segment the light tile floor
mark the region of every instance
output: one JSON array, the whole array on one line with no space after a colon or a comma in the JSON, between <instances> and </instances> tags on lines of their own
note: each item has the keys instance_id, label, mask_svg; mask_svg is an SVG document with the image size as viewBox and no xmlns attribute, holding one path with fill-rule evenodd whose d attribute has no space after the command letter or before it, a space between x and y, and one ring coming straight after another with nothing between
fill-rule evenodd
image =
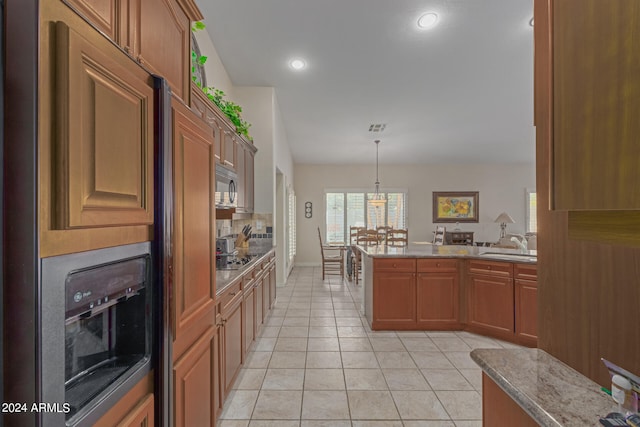
<instances>
[{"instance_id":1,"label":"light tile floor","mask_svg":"<svg viewBox=\"0 0 640 427\"><path fill-rule=\"evenodd\" d=\"M294 268L285 286L277 289L277 302L251 349L232 391L226 401L219 423L220 427L322 427L377 427L472 427L481 426L481 371L469 356L471 349L513 347L511 344L466 332L373 332L361 315L362 287L335 276L322 280L320 268Z\"/></svg>"}]
</instances>

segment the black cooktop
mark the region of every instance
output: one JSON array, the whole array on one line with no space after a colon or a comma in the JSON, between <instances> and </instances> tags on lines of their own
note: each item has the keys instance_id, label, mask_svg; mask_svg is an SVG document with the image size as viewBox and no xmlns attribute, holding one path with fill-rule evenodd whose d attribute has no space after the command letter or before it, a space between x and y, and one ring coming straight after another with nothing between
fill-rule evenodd
<instances>
[{"instance_id":1,"label":"black cooktop","mask_svg":"<svg viewBox=\"0 0 640 427\"><path fill-rule=\"evenodd\" d=\"M234 254L230 255L216 255L216 268L219 270L237 270L241 268L245 265L251 262L254 257L253 255L247 254L241 257Z\"/></svg>"}]
</instances>

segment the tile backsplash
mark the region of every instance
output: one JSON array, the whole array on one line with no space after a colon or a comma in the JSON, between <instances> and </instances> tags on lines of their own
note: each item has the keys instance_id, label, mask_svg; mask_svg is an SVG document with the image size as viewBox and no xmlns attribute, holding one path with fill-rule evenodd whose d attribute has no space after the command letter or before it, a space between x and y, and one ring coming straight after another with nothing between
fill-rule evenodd
<instances>
[{"instance_id":1,"label":"tile backsplash","mask_svg":"<svg viewBox=\"0 0 640 427\"><path fill-rule=\"evenodd\" d=\"M266 238L267 239L272 239L273 235L273 214L259 214L255 213L249 218L226 220L216 220L217 237L229 236L236 237L246 225L250 225L252 229L251 237L254 239Z\"/></svg>"}]
</instances>

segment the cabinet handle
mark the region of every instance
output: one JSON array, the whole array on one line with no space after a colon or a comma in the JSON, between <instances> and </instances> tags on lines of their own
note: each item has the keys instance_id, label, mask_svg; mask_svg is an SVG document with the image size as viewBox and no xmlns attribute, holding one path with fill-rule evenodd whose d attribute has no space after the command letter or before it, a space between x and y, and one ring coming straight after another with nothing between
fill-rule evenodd
<instances>
[{"instance_id":1,"label":"cabinet handle","mask_svg":"<svg viewBox=\"0 0 640 427\"><path fill-rule=\"evenodd\" d=\"M233 292L228 295L232 296L235 296L237 293L238 292Z\"/></svg>"},{"instance_id":2,"label":"cabinet handle","mask_svg":"<svg viewBox=\"0 0 640 427\"><path fill-rule=\"evenodd\" d=\"M129 46L125 46L124 49L124 51L128 54L132 53L131 52L131 50Z\"/></svg>"},{"instance_id":3,"label":"cabinet handle","mask_svg":"<svg viewBox=\"0 0 640 427\"><path fill-rule=\"evenodd\" d=\"M141 55L138 55L137 60L140 63L138 64L144 65L145 63L145 62Z\"/></svg>"},{"instance_id":4,"label":"cabinet handle","mask_svg":"<svg viewBox=\"0 0 640 427\"><path fill-rule=\"evenodd\" d=\"M491 270L491 266L487 266L487 269L490 270Z\"/></svg>"},{"instance_id":5,"label":"cabinet handle","mask_svg":"<svg viewBox=\"0 0 640 427\"><path fill-rule=\"evenodd\" d=\"M397 264L395 262L393 265L393 268L397 268Z\"/></svg>"},{"instance_id":6,"label":"cabinet handle","mask_svg":"<svg viewBox=\"0 0 640 427\"><path fill-rule=\"evenodd\" d=\"M436 263L436 267L440 267L440 263Z\"/></svg>"}]
</instances>

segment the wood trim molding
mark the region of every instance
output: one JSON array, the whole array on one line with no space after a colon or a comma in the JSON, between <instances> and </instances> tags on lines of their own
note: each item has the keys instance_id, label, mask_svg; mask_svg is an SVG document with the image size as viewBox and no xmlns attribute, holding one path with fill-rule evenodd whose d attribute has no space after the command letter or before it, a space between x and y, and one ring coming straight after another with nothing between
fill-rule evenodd
<instances>
[{"instance_id":1,"label":"wood trim molding","mask_svg":"<svg viewBox=\"0 0 640 427\"><path fill-rule=\"evenodd\" d=\"M190 20L191 21L199 21L204 19L204 17L199 9L196 4L194 0L176 0L179 5Z\"/></svg>"}]
</instances>

